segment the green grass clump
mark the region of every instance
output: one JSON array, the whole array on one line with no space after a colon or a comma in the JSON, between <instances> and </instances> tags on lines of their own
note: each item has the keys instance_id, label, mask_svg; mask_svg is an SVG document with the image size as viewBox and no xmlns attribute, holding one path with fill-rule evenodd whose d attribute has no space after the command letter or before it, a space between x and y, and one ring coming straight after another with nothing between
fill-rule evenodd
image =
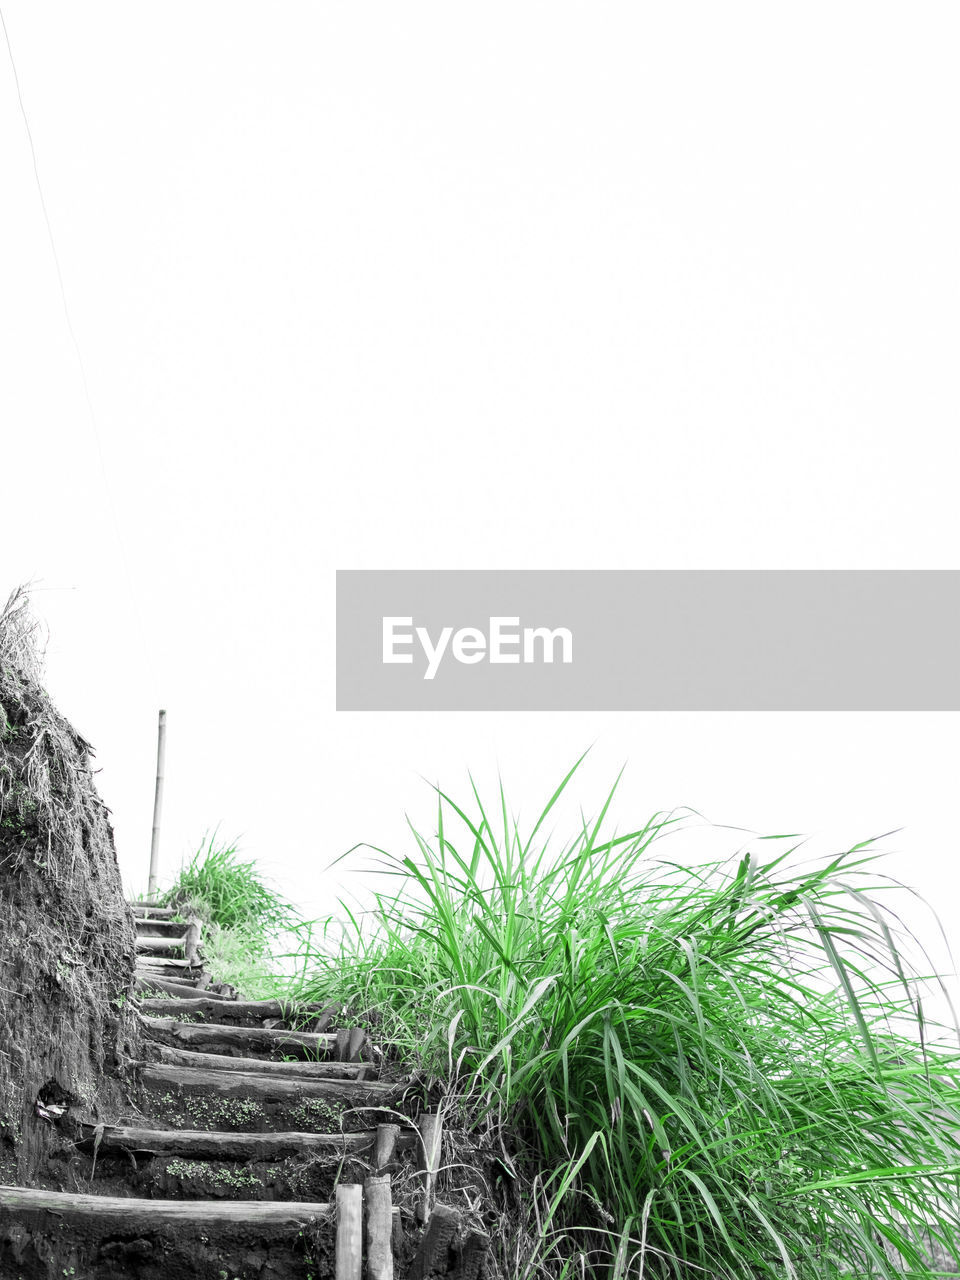
<instances>
[{"instance_id":1,"label":"green grass clump","mask_svg":"<svg viewBox=\"0 0 960 1280\"><path fill-rule=\"evenodd\" d=\"M255 862L241 860L235 843L217 843L215 833L204 839L189 863L183 865L173 885L161 894L159 905L196 910L207 923L213 923L224 929L246 930L248 946L266 949L272 936L293 924L297 917L295 910L282 896L266 884Z\"/></svg>"},{"instance_id":2,"label":"green grass clump","mask_svg":"<svg viewBox=\"0 0 960 1280\"><path fill-rule=\"evenodd\" d=\"M286 987L286 977L277 972L272 958L284 933L299 921L297 910L266 882L254 861L242 859L234 842L218 842L215 835L206 837L190 861L182 866L173 884L159 895L159 905L174 907L185 920L195 914L203 923L201 947L205 967L215 983L230 983L250 999L269 998L282 994Z\"/></svg>"},{"instance_id":3,"label":"green grass clump","mask_svg":"<svg viewBox=\"0 0 960 1280\"><path fill-rule=\"evenodd\" d=\"M299 995L376 1011L385 1038L444 1082L448 1132L459 1135L445 1153L447 1195L454 1195L471 1135L477 1160L486 1151L487 1185L501 1187L501 1229L494 1233L502 1273L515 1277L587 1275L640 1280L804 1280L957 1274L933 1268L932 1256L956 1258L960 1233L960 1057L924 1015L924 985L905 957L908 946L885 899L896 886L878 872L870 841L822 863L797 865L793 837L776 837L727 862L685 866L657 854L679 819L659 815L637 830L613 838L601 835L612 793L595 823L582 823L570 842L556 851L542 835L546 819L570 781L572 769L528 832L511 819L501 790L494 814L474 790L471 813L440 792L437 832L430 840L415 832L416 856L380 855L401 886L366 918L341 903L346 923L331 919L303 927Z\"/></svg>"}]
</instances>

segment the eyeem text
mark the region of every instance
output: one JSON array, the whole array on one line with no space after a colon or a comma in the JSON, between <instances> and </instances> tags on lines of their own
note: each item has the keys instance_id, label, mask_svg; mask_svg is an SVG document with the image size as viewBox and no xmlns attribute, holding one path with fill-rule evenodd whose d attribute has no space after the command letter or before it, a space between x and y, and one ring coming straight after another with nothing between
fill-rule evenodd
<instances>
[{"instance_id":1,"label":"eyeem text","mask_svg":"<svg viewBox=\"0 0 960 1280\"><path fill-rule=\"evenodd\" d=\"M488 628L443 626L434 639L425 626L413 627L413 617L385 616L382 620L382 660L384 664L412 664L417 646L425 659L424 680L432 680L448 654L458 663L472 665L485 661L495 664L573 663L573 634L567 627L520 627L520 617L495 616L488 619Z\"/></svg>"}]
</instances>

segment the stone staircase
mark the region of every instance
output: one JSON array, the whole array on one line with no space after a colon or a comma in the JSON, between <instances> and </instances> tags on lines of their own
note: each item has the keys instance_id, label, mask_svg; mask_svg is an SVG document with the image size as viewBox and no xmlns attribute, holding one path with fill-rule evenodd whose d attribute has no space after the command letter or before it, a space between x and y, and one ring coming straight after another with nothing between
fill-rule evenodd
<instances>
[{"instance_id":1,"label":"stone staircase","mask_svg":"<svg viewBox=\"0 0 960 1280\"><path fill-rule=\"evenodd\" d=\"M144 1040L144 1059L124 1065L129 1081L140 1086L141 1111L121 1125L94 1125L51 1113L71 1153L63 1173L71 1188L57 1191L0 1186L0 1225L22 1243L10 1280L316 1280L423 1280L436 1275L471 1280L494 1276L488 1237L465 1229L456 1210L435 1202L443 1136L440 1115L423 1109L422 1081L389 1065L389 1055L360 1027L335 1025L340 1008L238 999L232 989L214 988L203 965L199 924L175 919L173 911L131 902L137 933L136 985Z\"/></svg>"}]
</instances>

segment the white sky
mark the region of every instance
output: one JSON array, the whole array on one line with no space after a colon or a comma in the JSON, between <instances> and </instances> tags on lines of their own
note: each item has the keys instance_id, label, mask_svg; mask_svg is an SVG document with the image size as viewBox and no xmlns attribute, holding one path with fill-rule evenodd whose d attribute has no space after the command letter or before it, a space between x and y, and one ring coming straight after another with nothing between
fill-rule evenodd
<instances>
[{"instance_id":1,"label":"white sky","mask_svg":"<svg viewBox=\"0 0 960 1280\"><path fill-rule=\"evenodd\" d=\"M463 795L468 767L488 783L501 767L515 805L530 813L586 744L596 743L576 798L591 809L626 759L619 823L686 802L716 820L764 831L807 831L827 849L900 826L890 867L936 901L957 944L956 715L357 715L334 712L334 568L859 568L958 567L956 352L958 348L957 10L954 6L526 4L143 4L3 1L95 420L92 425L66 323L10 68L0 47L0 397L1 591L34 577L37 608L49 626L48 688L95 747L127 882L142 888L148 859L157 707L170 714L162 860L168 874L218 822L311 914L330 910L343 875L322 876L328 861L359 840L404 847L404 810L429 827L433 801L421 774Z\"/></svg>"}]
</instances>

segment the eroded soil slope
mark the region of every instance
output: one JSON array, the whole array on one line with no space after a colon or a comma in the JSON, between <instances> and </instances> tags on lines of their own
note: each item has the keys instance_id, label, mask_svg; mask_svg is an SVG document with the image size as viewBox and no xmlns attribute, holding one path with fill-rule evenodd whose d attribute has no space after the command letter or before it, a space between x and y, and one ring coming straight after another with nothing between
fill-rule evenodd
<instances>
[{"instance_id":1,"label":"eroded soil slope","mask_svg":"<svg viewBox=\"0 0 960 1280\"><path fill-rule=\"evenodd\" d=\"M52 705L39 684L39 670L23 637L24 609L13 603L0 616L0 1183L56 1187L59 1139L48 1108L71 1103L93 1122L124 1107L122 1061L138 1055L137 1025L130 1005L135 955L135 932L125 905L108 813L95 791L86 743Z\"/></svg>"}]
</instances>

